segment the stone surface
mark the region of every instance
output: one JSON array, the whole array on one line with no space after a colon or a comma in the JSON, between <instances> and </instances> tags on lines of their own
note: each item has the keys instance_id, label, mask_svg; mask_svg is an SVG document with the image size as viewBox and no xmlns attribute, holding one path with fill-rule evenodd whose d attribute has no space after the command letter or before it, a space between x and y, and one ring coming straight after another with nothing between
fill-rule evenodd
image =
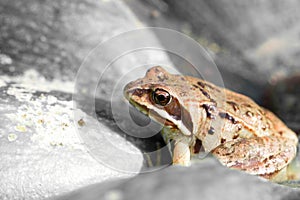
<instances>
[{"instance_id":1,"label":"stone surface","mask_svg":"<svg viewBox=\"0 0 300 200\"><path fill-rule=\"evenodd\" d=\"M1 35L0 39L1 45L1 54L7 55L12 59L12 63L1 67L1 72L19 74L29 68L35 68L44 76L49 79L53 78L65 80L73 80L82 61L93 48L101 42L119 33L135 28L136 19L131 14L128 9L122 2L110 1L100 1L96 2L88 0L86 1L61 1L41 0L43 1L30 0L25 2L21 1L2 0L1 3Z\"/></svg>"},{"instance_id":2,"label":"stone surface","mask_svg":"<svg viewBox=\"0 0 300 200\"><path fill-rule=\"evenodd\" d=\"M218 48L213 48L217 54L215 60L219 67L236 75L239 75L252 83L256 83L255 90L247 90L246 87L239 87L235 88L235 83L228 84L227 87L238 90L252 97L257 101L261 102L262 91L273 79L279 76L288 76L298 71L299 72L299 26L299 21L300 15L297 9L299 6L299 2L295 0L284 1L263 1L247 2L237 0L233 1L224 0L218 1L202 1L192 0L182 1L178 0L174 1L168 0L164 0L168 5L171 13L176 13L179 18L187 20L191 26L194 33L203 38L199 42L207 40L213 46L218 46Z\"/></svg>"},{"instance_id":3,"label":"stone surface","mask_svg":"<svg viewBox=\"0 0 300 200\"><path fill-rule=\"evenodd\" d=\"M274 80L271 85L266 92L264 102L265 106L272 110L282 119L286 122L289 127L299 134L300 134L300 103L299 105L300 93L299 87L300 81L300 75L299 73L287 78L280 77L276 78L279 80Z\"/></svg>"},{"instance_id":4,"label":"stone surface","mask_svg":"<svg viewBox=\"0 0 300 200\"><path fill-rule=\"evenodd\" d=\"M239 171L229 169L222 166L216 161L212 159L196 163L188 168L176 166L169 167L155 173L147 174L143 174L129 180L125 180L119 183L113 182L108 182L105 184L96 184L79 190L68 195L55 198L55 200L65 200L69 199L76 200L92 200L96 199L115 200L136 200L141 199L150 200L155 199L159 200L168 199L185 199L189 200L198 199L222 199L226 200L237 199L241 199L250 200L255 199L272 200L276 199L280 200L287 199L298 199L300 196L300 191L287 187L268 182L260 178L243 173Z\"/></svg>"},{"instance_id":5,"label":"stone surface","mask_svg":"<svg viewBox=\"0 0 300 200\"><path fill-rule=\"evenodd\" d=\"M135 27L135 19L121 1L42 1L32 0L24 2L5 0L0 3L1 14L0 59L0 155L1 159L0 188L0 199L41 199L73 190L80 187L110 179L132 176L142 167L143 161L141 152L119 134L120 130L110 128L116 126L111 120L98 120L79 109L74 109L72 98L75 84L75 76L83 60L98 43L114 35ZM119 169L95 159L77 135L83 132L88 135L98 138L98 151L102 149L107 158L115 159L119 166L126 166L125 171ZM108 153L104 151L114 146L110 143L100 142L101 137L111 138L115 143L123 147L118 154L112 151ZM122 151L131 153L124 155L120 158ZM109 81L106 85L112 85Z\"/></svg>"},{"instance_id":6,"label":"stone surface","mask_svg":"<svg viewBox=\"0 0 300 200\"><path fill-rule=\"evenodd\" d=\"M140 151L122 137L111 130L108 125L89 116L80 110L74 110L71 95L74 85L72 82L62 81L55 79L49 81L36 71L32 69L25 71L23 75L13 76L0 75L0 79L5 81L5 85L0 88L2 94L0 99L1 113L0 118L1 124L0 131L1 135L0 140L1 171L0 176L0 199L42 199L57 194L73 190L83 186L113 178L128 177L139 171L143 163L143 159ZM91 155L95 156L88 151L86 144L83 143L77 135L83 132L89 138L97 136L99 148L96 149L104 153L105 157L101 157L96 161ZM114 152L110 149L115 149L112 143L104 142L104 138L110 138L119 146L123 147L122 151ZM119 166L123 166L123 171L109 163L104 161L115 159ZM131 151L134 153L124 155L123 151ZM78 125L80 119L84 120L84 124ZM54 89L56 92L51 94ZM88 143L87 138L84 142Z\"/></svg>"}]
</instances>

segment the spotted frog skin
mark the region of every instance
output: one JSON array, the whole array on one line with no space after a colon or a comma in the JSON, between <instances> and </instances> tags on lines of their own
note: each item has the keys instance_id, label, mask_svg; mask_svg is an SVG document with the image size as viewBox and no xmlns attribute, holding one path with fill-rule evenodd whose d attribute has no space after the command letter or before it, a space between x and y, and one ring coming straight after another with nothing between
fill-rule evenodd
<instances>
[{"instance_id":1,"label":"spotted frog skin","mask_svg":"<svg viewBox=\"0 0 300 200\"><path fill-rule=\"evenodd\" d=\"M286 125L271 112L261 107L248 97L217 86L213 84L194 77L170 74L160 66L150 68L144 77L135 81L128 83L124 89L125 96L133 106L156 121L164 125L162 134L165 139L174 141L173 158L173 164L178 164L186 166L190 165L191 157L198 154L201 146L205 152L210 152L224 165L228 167L242 170L248 173L258 175L270 179L272 179L277 172L283 171L295 156L298 139L295 133L289 129Z\"/></svg>"}]
</instances>

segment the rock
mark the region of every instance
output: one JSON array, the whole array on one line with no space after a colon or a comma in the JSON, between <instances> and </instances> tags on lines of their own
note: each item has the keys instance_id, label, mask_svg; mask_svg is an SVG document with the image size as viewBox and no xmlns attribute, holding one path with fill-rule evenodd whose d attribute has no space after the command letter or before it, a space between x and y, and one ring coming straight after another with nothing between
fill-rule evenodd
<instances>
[{"instance_id":1,"label":"rock","mask_svg":"<svg viewBox=\"0 0 300 200\"><path fill-rule=\"evenodd\" d=\"M1 14L0 59L0 122L0 154L1 158L0 189L0 199L42 199L58 194L67 192L94 183L110 179L133 176L142 168L143 160L141 152L123 137L120 130L115 128L116 124L106 116L107 121L101 121L79 109L74 108L74 103L72 99L75 83L75 75L81 63L91 49L99 43L115 34L125 31L135 27L135 20L126 7L119 1L47 1L30 0L25 2L3 0L0 4ZM83 143L78 134L88 136ZM111 139L114 143L104 142L105 138ZM90 147L97 142L98 146ZM112 81L105 84L111 86ZM116 148L116 144L122 149ZM111 163L105 163L108 159Z\"/></svg>"},{"instance_id":2,"label":"rock","mask_svg":"<svg viewBox=\"0 0 300 200\"><path fill-rule=\"evenodd\" d=\"M266 200L270 199L297 199L300 195L300 191L284 186L269 182L258 177L249 175L239 171L229 169L222 166L214 160L207 158L208 160L193 164L190 168L174 166L149 174L142 174L128 180L124 180L120 182L108 182L104 184L96 184L79 190L70 194L54 198L56 200L65 200L69 199L76 200L92 200L97 199L114 200L132 200L143 199L148 200L155 199L159 200L168 199L209 199L224 199L222 200L239 199L249 200L256 199L262 199Z\"/></svg>"},{"instance_id":3,"label":"rock","mask_svg":"<svg viewBox=\"0 0 300 200\"><path fill-rule=\"evenodd\" d=\"M279 74L283 74L287 76L299 71L299 46L297 45L299 42L299 20L300 15L296 8L300 7L298 1L280 1L242 2L237 0L233 1L224 0L220 1L200 1L190 0L184 1L176 0L174 1L166 0L170 11L181 19L186 19L191 26L196 39L200 37L199 42L216 53L215 60L220 69L231 72L234 81L240 76L254 85L251 90L247 90L247 85L238 86L233 82L228 81L227 87L243 93L253 98L257 101L261 103L261 97L266 87L273 78ZM220 50L216 51L206 43L218 45ZM224 74L226 81L226 74ZM239 80L238 82L244 83Z\"/></svg>"},{"instance_id":4,"label":"rock","mask_svg":"<svg viewBox=\"0 0 300 200\"><path fill-rule=\"evenodd\" d=\"M273 111L292 129L299 134L300 132L300 106L299 102L300 96L299 88L300 80L300 74L294 74L294 75L286 78L282 77L278 77L272 81L271 85L267 89L265 94L264 103L265 106Z\"/></svg>"},{"instance_id":5,"label":"rock","mask_svg":"<svg viewBox=\"0 0 300 200\"><path fill-rule=\"evenodd\" d=\"M7 64L0 68L2 73L11 74L22 74L26 69L33 68L37 69L42 75L48 79L54 78L64 80L74 80L77 71L83 60L92 49L101 42L109 38L113 35L135 28L135 20L127 8L122 2L113 1L103 1L95 2L90 0L82 1L77 0L70 2L66 0L60 1L43 0L41 1L31 0L24 2L5 0L1 2L1 15L2 19L1 30L2 33L0 38L1 44L1 54L6 55L12 60L10 64Z\"/></svg>"},{"instance_id":6,"label":"rock","mask_svg":"<svg viewBox=\"0 0 300 200\"><path fill-rule=\"evenodd\" d=\"M1 88L2 93L0 98L1 112L0 119L1 123L0 132L1 171L0 176L0 199L40 199L64 192L70 191L83 186L113 178L132 176L142 168L143 158L139 150L114 131L106 124L98 121L80 110L74 110L71 94L74 83L55 79L48 81L35 70L27 70L23 75L13 76L0 75L0 79L6 83ZM86 124L76 125L79 120L84 120ZM77 136L81 133L84 137L85 143ZM56 95L50 94L51 90L56 90ZM118 144L122 149L117 148L112 144ZM92 144L99 145L90 150ZM106 138L111 139L113 143L107 142ZM92 138L97 138L93 142L88 142ZM103 152L99 157L99 151ZM69 97L66 100L66 93Z\"/></svg>"}]
</instances>

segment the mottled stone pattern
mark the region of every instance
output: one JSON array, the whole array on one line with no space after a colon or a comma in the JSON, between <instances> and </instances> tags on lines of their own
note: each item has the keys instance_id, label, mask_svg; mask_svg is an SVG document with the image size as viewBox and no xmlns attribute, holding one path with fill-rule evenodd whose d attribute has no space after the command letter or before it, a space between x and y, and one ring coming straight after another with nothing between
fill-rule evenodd
<instances>
[{"instance_id":1,"label":"mottled stone pattern","mask_svg":"<svg viewBox=\"0 0 300 200\"><path fill-rule=\"evenodd\" d=\"M100 42L110 37L114 33L123 32L135 26L132 17L122 3L117 3L114 1L94 1L90 0L80 1L58 1L44 0L38 1L34 0L24 1L4 0L0 2L1 22L1 34L0 38L1 48L1 53L9 55L13 60L11 67L0 67L1 72L19 74L25 69L33 67L35 68L48 78L58 78L62 79L73 80L80 65L87 54Z\"/></svg>"}]
</instances>

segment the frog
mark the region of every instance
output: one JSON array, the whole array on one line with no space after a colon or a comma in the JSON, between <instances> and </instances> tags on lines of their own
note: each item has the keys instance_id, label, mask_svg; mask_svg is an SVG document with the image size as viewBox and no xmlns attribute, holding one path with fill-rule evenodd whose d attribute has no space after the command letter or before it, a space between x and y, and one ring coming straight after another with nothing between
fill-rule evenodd
<instances>
[{"instance_id":1,"label":"frog","mask_svg":"<svg viewBox=\"0 0 300 200\"><path fill-rule=\"evenodd\" d=\"M280 172L286 174L287 165L295 158L297 152L298 136L290 129L272 112L260 106L251 98L241 94L196 77L170 73L161 66L154 66L147 70L145 76L136 80L130 82L123 88L124 96L135 108L163 126L161 133L166 142L172 141L174 145L172 151L172 162L174 165L191 166L191 160L202 151L212 155L223 165L233 169L236 169L274 181Z\"/></svg>"}]
</instances>

